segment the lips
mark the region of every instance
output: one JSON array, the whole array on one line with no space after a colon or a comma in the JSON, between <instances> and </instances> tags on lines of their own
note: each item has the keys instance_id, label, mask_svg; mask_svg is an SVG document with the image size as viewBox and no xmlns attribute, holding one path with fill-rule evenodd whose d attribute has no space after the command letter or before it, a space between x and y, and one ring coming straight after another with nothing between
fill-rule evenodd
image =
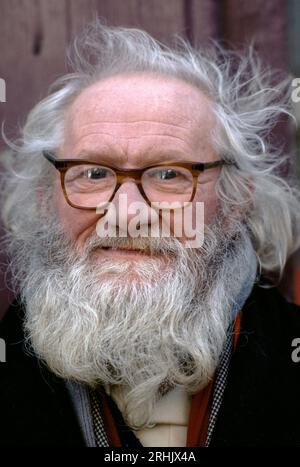
<instances>
[{"instance_id":1,"label":"lips","mask_svg":"<svg viewBox=\"0 0 300 467\"><path fill-rule=\"evenodd\" d=\"M151 253L149 249L138 249L127 247L112 247L104 246L100 248L106 252L108 252L126 255L134 254L139 255L151 255Z\"/></svg>"},{"instance_id":2,"label":"lips","mask_svg":"<svg viewBox=\"0 0 300 467\"><path fill-rule=\"evenodd\" d=\"M101 249L108 250L119 250L136 251L144 251L140 249L136 249L128 247L114 247L104 246L100 248L103 248Z\"/></svg>"}]
</instances>

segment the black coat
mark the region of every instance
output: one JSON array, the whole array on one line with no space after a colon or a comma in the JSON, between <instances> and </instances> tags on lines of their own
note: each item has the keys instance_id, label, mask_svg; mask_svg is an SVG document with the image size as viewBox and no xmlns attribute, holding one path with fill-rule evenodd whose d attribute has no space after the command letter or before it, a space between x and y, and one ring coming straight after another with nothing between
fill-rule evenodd
<instances>
[{"instance_id":1,"label":"black coat","mask_svg":"<svg viewBox=\"0 0 300 467\"><path fill-rule=\"evenodd\" d=\"M292 360L292 351L297 355L297 350L292 345L293 340L300 337L300 308L285 301L276 289L265 289L255 286L243 309L241 332L237 348L230 365L228 382L210 446L300 446L300 363ZM6 363L0 363L0 445L23 446L84 446L84 440L64 381L54 375L34 357L24 353L22 327L23 311L16 301L10 308L0 324L0 337L6 341Z\"/></svg>"}]
</instances>

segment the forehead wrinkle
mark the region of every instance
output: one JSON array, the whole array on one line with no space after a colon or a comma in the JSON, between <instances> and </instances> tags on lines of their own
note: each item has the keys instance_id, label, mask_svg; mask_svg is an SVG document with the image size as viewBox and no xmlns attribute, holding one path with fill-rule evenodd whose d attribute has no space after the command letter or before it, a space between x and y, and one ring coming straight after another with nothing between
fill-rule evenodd
<instances>
[{"instance_id":1,"label":"forehead wrinkle","mask_svg":"<svg viewBox=\"0 0 300 467\"><path fill-rule=\"evenodd\" d=\"M100 129L97 131L87 131L90 129L90 125L85 125L77 135L68 135L71 137L69 141L72 145L79 146L84 141L91 137L92 140L100 139L100 147L102 144L111 146L113 144L118 145L119 141L124 145L126 141L141 141L142 144L145 141L157 138L157 144L163 141L174 140L179 143L189 146L208 142L209 135L202 127L192 132L188 129L174 125L178 130L177 134L170 131L169 125L166 125L162 132L157 132L159 124L154 128L145 128L138 134L135 132L129 134L111 132ZM93 146L96 142L92 141ZM155 145L155 140L152 144ZM72 143L72 138L74 142Z\"/></svg>"},{"instance_id":2,"label":"forehead wrinkle","mask_svg":"<svg viewBox=\"0 0 300 467\"><path fill-rule=\"evenodd\" d=\"M81 145L89 143L88 139L91 139L90 143L94 147L95 145L102 150L102 146L109 146L113 147L113 145L124 146L125 142L136 141L140 140L141 144L145 143L148 145L150 140L152 146L158 145L167 142L171 141L171 145L173 147L172 140L174 140L181 145L193 145L196 140L198 140L201 135L201 129L195 133L191 133L190 130L182 127L175 126L178 131L174 132L166 124L162 132L157 132L161 126L156 124L154 128L150 128L143 127L141 131L127 133L123 131L115 133L114 131L110 132L105 129L100 128L96 131L95 125L85 125L80 132L68 136L72 136L69 141L70 145L80 149Z\"/></svg>"},{"instance_id":3,"label":"forehead wrinkle","mask_svg":"<svg viewBox=\"0 0 300 467\"><path fill-rule=\"evenodd\" d=\"M75 143L72 150L77 157L81 157L80 154L84 152L87 156L90 154L98 158L104 157L105 160L116 159L121 163L128 162L130 159L139 162L144 159L162 161L170 158L174 160L184 159L185 156L190 155L189 159L192 159L202 152L207 148L207 138L200 138L198 134L197 140L188 140L179 136L170 134L155 134L129 137L127 136L119 136L103 133L95 132L80 137ZM130 146L130 142L135 142L141 139L141 145L139 144L132 148ZM110 139L104 138L99 140L100 134L108 135ZM167 145L162 144L163 141L167 141ZM174 154L174 157L170 156L168 154ZM158 139L153 141L153 137Z\"/></svg>"},{"instance_id":4,"label":"forehead wrinkle","mask_svg":"<svg viewBox=\"0 0 300 467\"><path fill-rule=\"evenodd\" d=\"M174 129L176 131L185 135L190 132L191 126L178 125L171 123L159 122L155 122L151 120L143 120L145 121L131 122L124 122L104 123L100 121L78 125L79 126L78 130L79 134L85 134L86 132L91 135L98 133L109 136L115 136L115 132L120 128L132 127L133 125L140 131L140 126L143 127L140 136L146 135L161 136L168 136L172 137L177 135L171 135L170 130ZM71 136L76 137L77 129L77 125L73 123L69 129ZM150 123L150 125L145 127L143 123ZM96 131L94 131L94 127L98 127L100 128ZM116 135L119 137L126 137L119 134ZM130 134L134 129L135 128L130 128Z\"/></svg>"},{"instance_id":5,"label":"forehead wrinkle","mask_svg":"<svg viewBox=\"0 0 300 467\"><path fill-rule=\"evenodd\" d=\"M76 108L70 108L66 116L66 122L70 129L74 130L80 128L97 125L113 127L117 128L125 125L129 127L134 126L138 127L144 124L149 125L151 131L151 126L169 127L186 131L192 126L202 126L211 124L213 119L213 115L209 108L207 103L198 106L191 109L189 105L182 110L173 101L169 108L161 109L152 115L149 107L141 111L140 107L135 108L132 114L132 109L124 108L118 109L113 115L113 119L108 118L102 107L98 108L94 105L90 108L84 107L84 113L80 107L75 113ZM144 118L145 112L151 113L150 118ZM136 117L140 114L141 118ZM110 113L109 107L107 112ZM136 107L135 103L132 107Z\"/></svg>"},{"instance_id":6,"label":"forehead wrinkle","mask_svg":"<svg viewBox=\"0 0 300 467\"><path fill-rule=\"evenodd\" d=\"M125 77L116 81L109 79L106 83L111 99L106 95L102 104L103 91L106 85L102 82L91 87L82 93L73 103L66 114L69 140L65 146L88 149L87 143L97 150L103 151L103 145L111 147L110 153L121 155L122 160L135 157L138 153L142 158L148 152L149 140L152 146L164 146L164 152L168 152L168 146L174 146L174 141L178 149L184 148L182 152L196 154L205 148L210 151L210 135L214 118L209 99L197 90L177 81L180 87L175 89L173 85L174 81L168 80L167 86L160 84L156 79L146 80L146 91L144 80L137 79L138 88ZM153 107L149 98L153 95L156 99L158 104ZM131 102L130 97L133 92L139 97ZM83 108L81 102L89 97ZM165 98L163 91L167 90L167 97ZM142 96L140 101L138 91L139 89ZM126 88L130 91L128 95ZM153 153L157 152L156 147Z\"/></svg>"},{"instance_id":7,"label":"forehead wrinkle","mask_svg":"<svg viewBox=\"0 0 300 467\"><path fill-rule=\"evenodd\" d=\"M123 163L124 161L128 162L130 157L131 161L135 159L139 161L144 159L162 161L166 159L170 159L170 155L174 154L173 159L184 159L185 154L193 154L192 148L184 147L185 143L185 140L180 140L180 146L177 141L175 146L174 143L168 147L160 147L160 145L155 142L151 141L146 145L141 148L137 147L133 150L129 147L130 143L130 139L126 139L120 144L106 142L104 145L96 146L98 145L91 142L83 144L81 140L81 147L74 147L78 157L90 157L110 159L116 159Z\"/></svg>"},{"instance_id":8,"label":"forehead wrinkle","mask_svg":"<svg viewBox=\"0 0 300 467\"><path fill-rule=\"evenodd\" d=\"M134 139L135 140L147 138L157 137L160 138L169 138L179 140L184 143L184 139L179 136L174 135L170 134L162 134L158 133L156 134L154 133L142 135L130 136L113 135L109 133L99 132L93 132L86 135L81 136L77 142L77 143L81 140L85 138L87 138L91 136L98 136L102 135L109 136L113 138L117 138L119 140L123 140L125 141Z\"/></svg>"},{"instance_id":9,"label":"forehead wrinkle","mask_svg":"<svg viewBox=\"0 0 300 467\"><path fill-rule=\"evenodd\" d=\"M122 120L118 121L114 121L102 120L91 122L81 125L81 127L97 125L104 125L104 126L108 125L112 126L113 125L119 126L120 125L134 125L146 123L150 123L154 125L165 126L166 126L185 129L184 125L177 124L169 122L166 121L166 122L159 120L156 121L152 119L140 119L132 121L126 121ZM195 122L196 119L189 119L185 118L187 119L182 119L186 124L187 122L191 123Z\"/></svg>"}]
</instances>

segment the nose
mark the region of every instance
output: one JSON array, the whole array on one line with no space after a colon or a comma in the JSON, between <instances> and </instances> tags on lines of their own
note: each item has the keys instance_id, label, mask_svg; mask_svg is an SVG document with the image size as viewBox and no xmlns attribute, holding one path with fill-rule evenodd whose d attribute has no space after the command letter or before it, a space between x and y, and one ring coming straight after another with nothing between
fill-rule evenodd
<instances>
[{"instance_id":1,"label":"nose","mask_svg":"<svg viewBox=\"0 0 300 467\"><path fill-rule=\"evenodd\" d=\"M131 237L146 236L150 235L150 226L154 227L154 224L159 222L157 213L147 202L134 179L126 178L117 190L111 202L111 205L107 212L106 221L111 229L118 230L119 236L127 236ZM114 212L114 216L110 210L111 208Z\"/></svg>"},{"instance_id":2,"label":"nose","mask_svg":"<svg viewBox=\"0 0 300 467\"><path fill-rule=\"evenodd\" d=\"M126 194L127 198L133 202L138 201L147 203L143 196L138 186L138 184L133 178L127 177L122 181L122 182L116 191L114 195L113 202L119 202L120 195L125 194Z\"/></svg>"}]
</instances>

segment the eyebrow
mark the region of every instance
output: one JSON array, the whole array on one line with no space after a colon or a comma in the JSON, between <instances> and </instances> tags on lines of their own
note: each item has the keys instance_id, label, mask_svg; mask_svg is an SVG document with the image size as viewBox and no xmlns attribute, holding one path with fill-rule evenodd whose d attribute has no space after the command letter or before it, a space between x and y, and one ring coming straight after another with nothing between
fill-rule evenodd
<instances>
[{"instance_id":1,"label":"eyebrow","mask_svg":"<svg viewBox=\"0 0 300 467\"><path fill-rule=\"evenodd\" d=\"M108 153L110 152L108 151L101 151L103 152L97 151L91 151L91 152L84 150L85 151L81 151L77 154L70 155L70 157L83 160L95 162L99 162L105 161L109 162L113 159L114 160L120 160L121 158L115 155L112 158L112 155Z\"/></svg>"},{"instance_id":2,"label":"eyebrow","mask_svg":"<svg viewBox=\"0 0 300 467\"><path fill-rule=\"evenodd\" d=\"M102 151L104 152L96 151L88 151L84 150L76 154L67 158L72 158L84 160L88 162L95 162L99 163L101 162L105 164L110 165L113 163L121 167L124 163L129 161L127 159L124 161L124 157L119 155L119 156L109 154L109 151ZM141 155L136 161L138 165L145 162L141 167L146 164L154 165L153 164L171 161L181 162L185 162L187 159L187 155L179 151L170 150L170 152L164 150L164 152L160 153L154 153L151 155L149 154L145 156ZM189 160L194 158L190 157Z\"/></svg>"}]
</instances>

